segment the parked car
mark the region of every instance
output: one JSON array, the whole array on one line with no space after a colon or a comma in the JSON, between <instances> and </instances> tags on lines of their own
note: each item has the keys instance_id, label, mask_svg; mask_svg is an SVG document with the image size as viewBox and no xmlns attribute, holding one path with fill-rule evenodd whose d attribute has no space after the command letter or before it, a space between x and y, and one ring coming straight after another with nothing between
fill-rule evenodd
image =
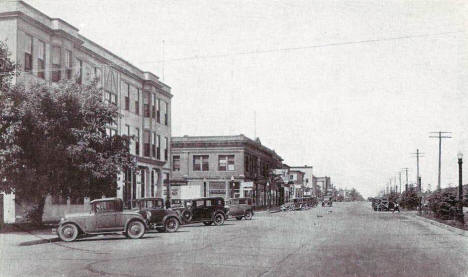
<instances>
[{"instance_id":1,"label":"parked car","mask_svg":"<svg viewBox=\"0 0 468 277\"><path fill-rule=\"evenodd\" d=\"M171 209L166 209L164 205L164 200L161 198L142 198L140 199L136 199L136 204L134 209L138 210L141 215L146 218L147 224L150 229L154 229L160 232L176 232L182 222L182 220L178 212Z\"/></svg>"},{"instance_id":2,"label":"parked car","mask_svg":"<svg viewBox=\"0 0 468 277\"><path fill-rule=\"evenodd\" d=\"M295 198L294 200L293 198L294 205L294 209L297 210L301 210L306 209L306 204L304 202L303 198Z\"/></svg>"},{"instance_id":3,"label":"parked car","mask_svg":"<svg viewBox=\"0 0 468 277\"><path fill-rule=\"evenodd\" d=\"M295 206L294 202L287 202L285 203L280 206L280 210L283 211L290 211L295 210Z\"/></svg>"},{"instance_id":4,"label":"parked car","mask_svg":"<svg viewBox=\"0 0 468 277\"><path fill-rule=\"evenodd\" d=\"M322 207L326 206L331 207L333 205L333 201L331 196L325 196L322 201Z\"/></svg>"},{"instance_id":5,"label":"parked car","mask_svg":"<svg viewBox=\"0 0 468 277\"><path fill-rule=\"evenodd\" d=\"M58 235L61 240L68 242L74 241L80 236L104 234L124 233L128 238L137 239L143 237L147 229L146 219L140 214L134 211L123 211L123 201L118 198L106 198L94 200L90 202L90 211L87 213L81 213L69 214L60 220L59 226L57 230Z\"/></svg>"},{"instance_id":6,"label":"parked car","mask_svg":"<svg viewBox=\"0 0 468 277\"><path fill-rule=\"evenodd\" d=\"M244 218L247 220L251 220L253 216L254 213L252 205L252 199L250 198L232 198L234 199L227 200L226 203L226 208L228 208L228 215L234 217L238 220L240 220Z\"/></svg>"},{"instance_id":7,"label":"parked car","mask_svg":"<svg viewBox=\"0 0 468 277\"><path fill-rule=\"evenodd\" d=\"M179 213L180 216L182 220L186 223L190 222L192 217L191 209L190 208L192 201L191 199L171 199L171 209L174 210Z\"/></svg>"},{"instance_id":8,"label":"parked car","mask_svg":"<svg viewBox=\"0 0 468 277\"><path fill-rule=\"evenodd\" d=\"M225 206L225 200L221 197L210 197L206 198L192 199L190 207L188 207L191 213L191 219L188 223L202 222L206 225L212 225L213 223L218 226L223 225L226 218L229 210Z\"/></svg>"},{"instance_id":9,"label":"parked car","mask_svg":"<svg viewBox=\"0 0 468 277\"><path fill-rule=\"evenodd\" d=\"M316 197L307 196L305 197L304 198L304 202L307 207L307 208L311 208L317 206L318 202Z\"/></svg>"}]
</instances>

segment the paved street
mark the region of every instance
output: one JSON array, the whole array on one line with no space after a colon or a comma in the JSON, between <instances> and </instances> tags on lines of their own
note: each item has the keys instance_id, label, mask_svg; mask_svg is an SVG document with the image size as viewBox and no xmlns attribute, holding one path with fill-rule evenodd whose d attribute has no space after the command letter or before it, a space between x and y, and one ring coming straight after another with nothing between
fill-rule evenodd
<instances>
[{"instance_id":1,"label":"paved street","mask_svg":"<svg viewBox=\"0 0 468 277\"><path fill-rule=\"evenodd\" d=\"M380 213L371 211L369 202L356 203L338 203L332 208L319 207L306 211L269 214L265 213L257 215L252 221L227 221L225 226L219 227L196 224L183 227L179 232L172 234L150 233L140 240L130 240L119 236L90 238L72 243L39 243L38 238L28 235L0 234L1 276L169 276L454 276L466 276L468 272L468 238L420 221L404 214Z\"/></svg>"}]
</instances>

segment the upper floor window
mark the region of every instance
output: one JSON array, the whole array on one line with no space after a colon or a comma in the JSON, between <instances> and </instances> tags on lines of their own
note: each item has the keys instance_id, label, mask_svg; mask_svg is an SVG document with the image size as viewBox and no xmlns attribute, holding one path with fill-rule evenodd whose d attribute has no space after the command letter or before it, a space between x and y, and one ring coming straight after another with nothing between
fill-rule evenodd
<instances>
[{"instance_id":1,"label":"upper floor window","mask_svg":"<svg viewBox=\"0 0 468 277\"><path fill-rule=\"evenodd\" d=\"M144 117L150 118L150 108L151 94L146 92L144 94Z\"/></svg>"},{"instance_id":2,"label":"upper floor window","mask_svg":"<svg viewBox=\"0 0 468 277\"><path fill-rule=\"evenodd\" d=\"M117 134L117 130L116 130L112 128L106 127L106 135L110 137L112 137Z\"/></svg>"},{"instance_id":3,"label":"upper floor window","mask_svg":"<svg viewBox=\"0 0 468 277\"><path fill-rule=\"evenodd\" d=\"M57 82L61 80L61 48L58 46L53 46L52 49L52 70L53 68L52 75L52 80L53 82Z\"/></svg>"},{"instance_id":4,"label":"upper floor window","mask_svg":"<svg viewBox=\"0 0 468 277\"><path fill-rule=\"evenodd\" d=\"M218 170L221 171L231 171L235 170L235 166L234 155L219 155L218 158Z\"/></svg>"},{"instance_id":5,"label":"upper floor window","mask_svg":"<svg viewBox=\"0 0 468 277\"><path fill-rule=\"evenodd\" d=\"M150 155L150 138L151 134L150 131L145 130L144 133L144 138L143 136L144 142L144 153L143 153L145 157L149 157Z\"/></svg>"},{"instance_id":6,"label":"upper floor window","mask_svg":"<svg viewBox=\"0 0 468 277\"><path fill-rule=\"evenodd\" d=\"M137 89L137 93L135 103L135 112L138 116L139 114L140 98L140 91L141 90Z\"/></svg>"},{"instance_id":7,"label":"upper floor window","mask_svg":"<svg viewBox=\"0 0 468 277\"><path fill-rule=\"evenodd\" d=\"M37 74L39 78L45 79L45 43L41 41L39 41L37 47L38 45L38 55L37 59L38 67L38 72Z\"/></svg>"},{"instance_id":8,"label":"upper floor window","mask_svg":"<svg viewBox=\"0 0 468 277\"><path fill-rule=\"evenodd\" d=\"M130 84L126 84L126 88L125 88L126 90L124 96L125 94L125 105L124 109L128 111L130 110Z\"/></svg>"},{"instance_id":9,"label":"upper floor window","mask_svg":"<svg viewBox=\"0 0 468 277\"><path fill-rule=\"evenodd\" d=\"M194 155L193 158L193 170L196 171L208 171L209 169L209 161L208 163L209 156L207 155Z\"/></svg>"},{"instance_id":10,"label":"upper floor window","mask_svg":"<svg viewBox=\"0 0 468 277\"><path fill-rule=\"evenodd\" d=\"M82 84L83 78L83 61L79 59L76 59L77 68L76 81L78 84ZM115 104L117 102L115 98L115 101L111 101ZM71 70L70 71L71 73Z\"/></svg>"},{"instance_id":11,"label":"upper floor window","mask_svg":"<svg viewBox=\"0 0 468 277\"><path fill-rule=\"evenodd\" d=\"M25 43L24 56L24 70L27 72L31 72L32 70L33 56L32 58L33 48L33 37L29 35L26 35Z\"/></svg>"},{"instance_id":12,"label":"upper floor window","mask_svg":"<svg viewBox=\"0 0 468 277\"><path fill-rule=\"evenodd\" d=\"M166 102L164 102L164 125L166 125L167 127L168 123L168 103Z\"/></svg>"},{"instance_id":13,"label":"upper floor window","mask_svg":"<svg viewBox=\"0 0 468 277\"><path fill-rule=\"evenodd\" d=\"M169 142L168 137L165 137L165 145L164 156L164 160L167 161L168 159L169 146Z\"/></svg>"},{"instance_id":14,"label":"upper floor window","mask_svg":"<svg viewBox=\"0 0 468 277\"><path fill-rule=\"evenodd\" d=\"M160 155L161 150L161 146L160 135L157 135L157 143L156 156L157 160L160 160L161 158L161 153Z\"/></svg>"},{"instance_id":15,"label":"upper floor window","mask_svg":"<svg viewBox=\"0 0 468 277\"><path fill-rule=\"evenodd\" d=\"M117 95L113 93L112 93L109 91L105 91L104 93L105 99L107 102L112 104L117 105Z\"/></svg>"},{"instance_id":16,"label":"upper floor window","mask_svg":"<svg viewBox=\"0 0 468 277\"><path fill-rule=\"evenodd\" d=\"M151 112L151 116L154 120L156 117L156 95L154 94L152 94L152 100L151 104L152 103Z\"/></svg>"},{"instance_id":17,"label":"upper floor window","mask_svg":"<svg viewBox=\"0 0 468 277\"><path fill-rule=\"evenodd\" d=\"M72 77L72 52L69 50L65 50L65 69L66 77L69 81ZM77 62L79 61L78 59ZM78 76L78 73L77 74Z\"/></svg>"},{"instance_id":18,"label":"upper floor window","mask_svg":"<svg viewBox=\"0 0 468 277\"><path fill-rule=\"evenodd\" d=\"M135 143L135 154L138 155L140 154L140 129L138 128L136 128Z\"/></svg>"},{"instance_id":19,"label":"upper floor window","mask_svg":"<svg viewBox=\"0 0 468 277\"><path fill-rule=\"evenodd\" d=\"M157 123L161 123L160 118L161 110L160 112L161 108L161 100L159 99L157 99L156 106L157 111L156 112L156 119Z\"/></svg>"},{"instance_id":20,"label":"upper floor window","mask_svg":"<svg viewBox=\"0 0 468 277\"><path fill-rule=\"evenodd\" d=\"M157 142L156 141L157 137L155 132L153 132L152 135L152 147L151 151L152 153L152 157L156 157L156 146Z\"/></svg>"},{"instance_id":21,"label":"upper floor window","mask_svg":"<svg viewBox=\"0 0 468 277\"><path fill-rule=\"evenodd\" d=\"M178 155L174 155L173 158L173 171L180 171L180 156Z\"/></svg>"}]
</instances>

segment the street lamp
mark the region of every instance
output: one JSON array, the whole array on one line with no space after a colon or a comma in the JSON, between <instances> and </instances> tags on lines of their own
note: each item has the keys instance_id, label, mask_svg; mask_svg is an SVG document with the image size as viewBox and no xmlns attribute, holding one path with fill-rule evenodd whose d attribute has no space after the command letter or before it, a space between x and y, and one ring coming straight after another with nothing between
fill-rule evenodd
<instances>
[{"instance_id":1,"label":"street lamp","mask_svg":"<svg viewBox=\"0 0 468 277\"><path fill-rule=\"evenodd\" d=\"M462 162L463 156L463 155L460 151L457 155L458 159L459 171L459 179L458 194L459 204L458 202L459 210L459 221L463 223L464 222L463 205L463 193L462 174L462 166L463 160Z\"/></svg>"}]
</instances>

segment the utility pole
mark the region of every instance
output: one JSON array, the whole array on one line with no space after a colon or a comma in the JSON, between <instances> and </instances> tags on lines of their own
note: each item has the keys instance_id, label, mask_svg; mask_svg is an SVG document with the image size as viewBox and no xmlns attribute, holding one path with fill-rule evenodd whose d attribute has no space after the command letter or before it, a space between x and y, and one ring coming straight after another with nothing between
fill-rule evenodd
<instances>
[{"instance_id":1,"label":"utility pole","mask_svg":"<svg viewBox=\"0 0 468 277\"><path fill-rule=\"evenodd\" d=\"M416 153L412 153L410 154L415 155L416 159L417 169L416 182L418 186L418 191L420 192L422 191L421 186L420 180L419 167L419 159L423 157L424 153L419 152L419 148L418 150L417 148Z\"/></svg>"},{"instance_id":2,"label":"utility pole","mask_svg":"<svg viewBox=\"0 0 468 277\"><path fill-rule=\"evenodd\" d=\"M432 132L430 133L437 134L437 136L428 136L431 138L438 138L439 140L439 151L438 170L438 179L437 190L440 191L441 187L441 149L442 139L445 138L452 138L449 136L443 134L449 134L452 132L447 132L440 131L436 132Z\"/></svg>"},{"instance_id":3,"label":"utility pole","mask_svg":"<svg viewBox=\"0 0 468 277\"><path fill-rule=\"evenodd\" d=\"M406 173L406 177L405 192L409 191L408 190L408 168L402 168L402 171L403 169Z\"/></svg>"},{"instance_id":4,"label":"utility pole","mask_svg":"<svg viewBox=\"0 0 468 277\"><path fill-rule=\"evenodd\" d=\"M399 179L400 191L400 195L402 193L401 182L401 171L399 171Z\"/></svg>"}]
</instances>

